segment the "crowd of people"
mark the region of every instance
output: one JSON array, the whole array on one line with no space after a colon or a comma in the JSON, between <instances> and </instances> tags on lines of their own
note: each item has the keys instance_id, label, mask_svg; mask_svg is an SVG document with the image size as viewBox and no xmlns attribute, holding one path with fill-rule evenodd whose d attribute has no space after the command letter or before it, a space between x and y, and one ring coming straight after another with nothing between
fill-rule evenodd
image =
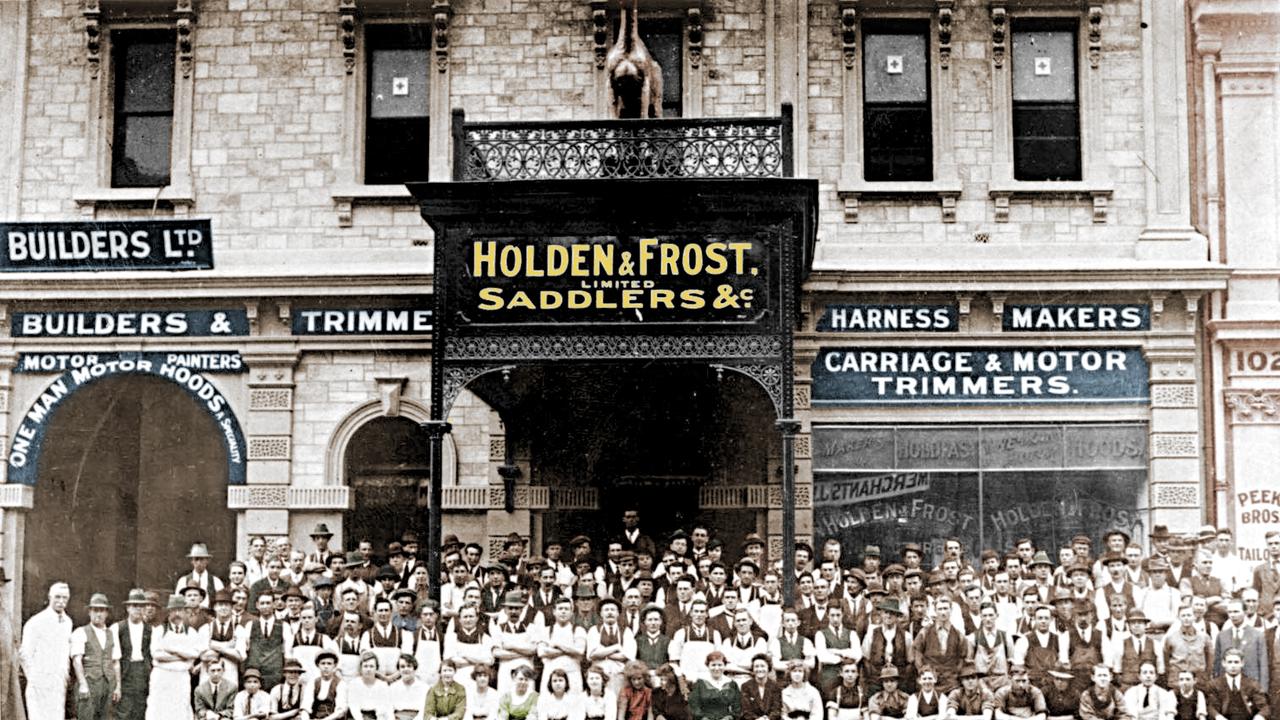
<instances>
[{"instance_id":1,"label":"crowd of people","mask_svg":"<svg viewBox=\"0 0 1280 720\"><path fill-rule=\"evenodd\" d=\"M76 627L66 611L72 588L58 582L48 589L48 607L25 622L19 650L29 720L63 720L70 699L80 720L289 720L881 720L885 718L989 720L1266 720L1280 700L1280 529L1267 533L1267 560L1252 566L1236 557L1230 531L1208 527L1186 536L1156 525L1145 547L1118 529L1107 532L1098 548L1083 534L1060 548L1038 548L1029 537L970 559L959 539L948 539L929 568L923 546L863 547L856 563L846 557L840 538L795 547L793 597L785 597L781 562L766 558L764 539L752 533L729 546L702 524L655 541L640 528L638 512L626 511L618 533L600 549L586 536L547 541L537 553L512 534L499 557L487 561L482 546L444 537L437 603L416 536L408 532L379 552L365 539L344 555L329 546L333 533L315 526L309 552L253 537L248 556L214 575L207 547L196 543L188 554L190 568L170 591L133 590L122 600L123 618L103 593L89 596L87 624Z\"/></svg>"}]
</instances>

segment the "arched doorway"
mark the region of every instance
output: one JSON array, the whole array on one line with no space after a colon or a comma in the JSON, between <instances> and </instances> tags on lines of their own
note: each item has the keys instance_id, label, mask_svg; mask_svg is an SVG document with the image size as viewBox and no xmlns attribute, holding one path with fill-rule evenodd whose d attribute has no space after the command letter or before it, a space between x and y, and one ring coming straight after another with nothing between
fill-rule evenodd
<instances>
[{"instance_id":1,"label":"arched doorway","mask_svg":"<svg viewBox=\"0 0 1280 720\"><path fill-rule=\"evenodd\" d=\"M196 399L168 380L148 375L113 376L85 385L66 399L49 422L40 459L33 506L26 523L24 616L41 609L48 584L61 579L72 584L72 611L78 617L92 592L104 592L118 605L131 587L170 588L190 567L185 557L192 542L206 542L212 554L211 571L225 578L226 567L234 555L235 515L227 509L228 460L217 424Z\"/></svg>"},{"instance_id":2,"label":"arched doorway","mask_svg":"<svg viewBox=\"0 0 1280 720\"><path fill-rule=\"evenodd\" d=\"M405 530L412 530L422 535L427 529L419 520L420 506L429 499L430 459L429 445L422 440L419 424L405 417L376 417L356 429L348 442L343 461L344 480L354 494L352 508L345 516L344 529L351 547L361 540L369 539L376 548L399 538Z\"/></svg>"}]
</instances>

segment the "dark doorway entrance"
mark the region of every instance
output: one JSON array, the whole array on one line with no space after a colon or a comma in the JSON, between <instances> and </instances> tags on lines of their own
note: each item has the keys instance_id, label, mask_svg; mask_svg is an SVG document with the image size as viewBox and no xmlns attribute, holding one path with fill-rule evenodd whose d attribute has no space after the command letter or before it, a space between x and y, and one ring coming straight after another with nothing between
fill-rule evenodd
<instances>
[{"instance_id":1,"label":"dark doorway entrance","mask_svg":"<svg viewBox=\"0 0 1280 720\"><path fill-rule=\"evenodd\" d=\"M67 399L50 422L40 462L33 509L26 520L24 617L42 609L48 584L61 580L71 584L71 609L78 623L91 593L104 592L118 605L131 587L172 588L178 577L191 570L185 556L194 542L205 542L213 556L209 570L225 579L227 565L234 556L235 518L227 506L228 465L219 427L197 401L169 381L152 376L140 375L106 378L83 387Z\"/></svg>"},{"instance_id":2,"label":"dark doorway entrance","mask_svg":"<svg viewBox=\"0 0 1280 720\"><path fill-rule=\"evenodd\" d=\"M430 448L420 440L421 430L418 424L405 418L374 418L359 428L350 439L345 455L344 470L346 481L355 494L353 509L346 514L344 524L351 548L361 540L370 540L376 549L393 540L398 541L405 530L424 533L427 528L419 526L420 499L426 500L430 477Z\"/></svg>"}]
</instances>

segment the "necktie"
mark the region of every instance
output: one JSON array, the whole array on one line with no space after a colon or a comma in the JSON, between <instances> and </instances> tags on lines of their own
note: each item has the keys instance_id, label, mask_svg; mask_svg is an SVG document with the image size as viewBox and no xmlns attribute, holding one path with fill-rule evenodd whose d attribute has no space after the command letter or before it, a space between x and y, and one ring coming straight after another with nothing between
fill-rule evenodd
<instances>
[{"instance_id":1,"label":"necktie","mask_svg":"<svg viewBox=\"0 0 1280 720\"><path fill-rule=\"evenodd\" d=\"M1148 708L1150 705L1150 690L1148 687L1144 692L1144 696L1142 708Z\"/></svg>"}]
</instances>

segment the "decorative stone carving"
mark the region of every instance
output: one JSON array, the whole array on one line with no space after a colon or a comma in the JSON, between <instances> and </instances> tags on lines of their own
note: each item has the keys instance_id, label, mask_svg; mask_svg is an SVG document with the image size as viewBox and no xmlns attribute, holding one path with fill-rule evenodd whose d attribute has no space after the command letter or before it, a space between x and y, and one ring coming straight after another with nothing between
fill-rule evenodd
<instances>
[{"instance_id":1,"label":"decorative stone carving","mask_svg":"<svg viewBox=\"0 0 1280 720\"><path fill-rule=\"evenodd\" d=\"M489 441L489 460L493 462L504 462L506 459L506 440L504 435L491 435Z\"/></svg>"},{"instance_id":2,"label":"decorative stone carving","mask_svg":"<svg viewBox=\"0 0 1280 720\"><path fill-rule=\"evenodd\" d=\"M248 450L247 455L249 460L290 460L291 437L287 436L252 436L247 440Z\"/></svg>"},{"instance_id":3,"label":"decorative stone carving","mask_svg":"<svg viewBox=\"0 0 1280 720\"><path fill-rule=\"evenodd\" d=\"M292 390L288 388L255 388L250 390L249 399L249 410L262 410L267 411L288 410L292 409Z\"/></svg>"},{"instance_id":4,"label":"decorative stone carving","mask_svg":"<svg viewBox=\"0 0 1280 720\"><path fill-rule=\"evenodd\" d=\"M795 491L795 507L803 509L812 508L812 485L803 483L797 483Z\"/></svg>"},{"instance_id":5,"label":"decorative stone carving","mask_svg":"<svg viewBox=\"0 0 1280 720\"><path fill-rule=\"evenodd\" d=\"M1007 11L1003 5L992 5L990 10L992 26L992 56L995 67L1000 68L1004 66L1006 51Z\"/></svg>"},{"instance_id":6,"label":"decorative stone carving","mask_svg":"<svg viewBox=\"0 0 1280 720\"><path fill-rule=\"evenodd\" d=\"M1280 391L1254 390L1237 390L1229 389L1224 392L1225 401L1232 414L1231 419L1233 423L1255 423L1276 424L1280 423Z\"/></svg>"},{"instance_id":7,"label":"decorative stone carving","mask_svg":"<svg viewBox=\"0 0 1280 720\"><path fill-rule=\"evenodd\" d=\"M840 29L843 61L845 69L853 69L856 58L857 19L856 0L840 0L839 7ZM853 212L854 220L849 220L848 216L849 210L846 202L846 222L857 222L857 210L855 201Z\"/></svg>"},{"instance_id":8,"label":"decorative stone carving","mask_svg":"<svg viewBox=\"0 0 1280 720\"><path fill-rule=\"evenodd\" d=\"M1151 441L1153 457L1196 457L1198 453L1196 433L1159 433L1153 435Z\"/></svg>"},{"instance_id":9,"label":"decorative stone carving","mask_svg":"<svg viewBox=\"0 0 1280 720\"><path fill-rule=\"evenodd\" d=\"M1010 194L1005 192L992 192L991 195L994 205L994 221L998 223L1007 223L1009 220L1010 206Z\"/></svg>"},{"instance_id":10,"label":"decorative stone carving","mask_svg":"<svg viewBox=\"0 0 1280 720\"><path fill-rule=\"evenodd\" d=\"M438 72L446 72L448 68L448 54L449 40L448 35L452 11L448 0L436 0L432 6L432 10L436 64Z\"/></svg>"},{"instance_id":11,"label":"decorative stone carving","mask_svg":"<svg viewBox=\"0 0 1280 720\"><path fill-rule=\"evenodd\" d=\"M793 386L793 404L796 410L806 410L811 408L811 388L807 383Z\"/></svg>"},{"instance_id":12,"label":"decorative stone carving","mask_svg":"<svg viewBox=\"0 0 1280 720\"><path fill-rule=\"evenodd\" d=\"M99 0L85 0L82 14L84 18L84 26L86 49L86 61L91 78L96 80L100 74L101 52L101 11Z\"/></svg>"},{"instance_id":13,"label":"decorative stone carving","mask_svg":"<svg viewBox=\"0 0 1280 720\"><path fill-rule=\"evenodd\" d=\"M943 223L956 223L956 210L959 194L958 192L939 192L939 198L941 206L941 218Z\"/></svg>"},{"instance_id":14,"label":"decorative stone carving","mask_svg":"<svg viewBox=\"0 0 1280 720\"><path fill-rule=\"evenodd\" d=\"M687 11L686 27L690 66L695 69L699 68L702 60L704 30L702 16L702 11L700 7L691 7Z\"/></svg>"},{"instance_id":15,"label":"decorative stone carving","mask_svg":"<svg viewBox=\"0 0 1280 720\"><path fill-rule=\"evenodd\" d=\"M592 19L592 35L594 46L595 64L597 69L604 69L608 50L608 31L607 2L603 0L591 0L590 4Z\"/></svg>"},{"instance_id":16,"label":"decorative stone carving","mask_svg":"<svg viewBox=\"0 0 1280 720\"><path fill-rule=\"evenodd\" d=\"M177 0L175 11L176 20L175 24L177 41L178 63L183 78L191 78L193 59L193 43L192 34L195 15L191 0Z\"/></svg>"},{"instance_id":17,"label":"decorative stone carving","mask_svg":"<svg viewBox=\"0 0 1280 720\"><path fill-rule=\"evenodd\" d=\"M1096 224L1105 224L1107 221L1110 196L1111 192L1091 192L1092 206L1092 221Z\"/></svg>"},{"instance_id":18,"label":"decorative stone carving","mask_svg":"<svg viewBox=\"0 0 1280 720\"><path fill-rule=\"evenodd\" d=\"M339 0L339 27L342 46L345 70L347 74L352 74L355 68L356 52L356 26L358 11L355 0ZM348 223L351 208L347 207ZM342 212L340 212L340 225Z\"/></svg>"},{"instance_id":19,"label":"decorative stone carving","mask_svg":"<svg viewBox=\"0 0 1280 720\"><path fill-rule=\"evenodd\" d=\"M1095 69L1099 68L1101 55L1101 35L1102 5L1098 3L1091 3L1088 8L1088 54L1090 66Z\"/></svg>"},{"instance_id":20,"label":"decorative stone carving","mask_svg":"<svg viewBox=\"0 0 1280 720\"><path fill-rule=\"evenodd\" d=\"M1194 384L1179 384L1164 383L1152 385L1151 389L1152 407L1194 407L1196 403L1196 393Z\"/></svg>"},{"instance_id":21,"label":"decorative stone carving","mask_svg":"<svg viewBox=\"0 0 1280 720\"><path fill-rule=\"evenodd\" d=\"M407 377L379 377L374 379L377 385L378 396L382 406L383 416L388 417L396 417L400 416L401 399L408 380Z\"/></svg>"},{"instance_id":22,"label":"decorative stone carving","mask_svg":"<svg viewBox=\"0 0 1280 720\"><path fill-rule=\"evenodd\" d=\"M228 491L228 509L253 509L257 510L270 509L285 509L288 504L288 486L282 485L270 485L268 486L229 486Z\"/></svg>"},{"instance_id":23,"label":"decorative stone carving","mask_svg":"<svg viewBox=\"0 0 1280 720\"><path fill-rule=\"evenodd\" d=\"M957 320L958 330L963 333L968 333L970 328L970 322L973 296L969 294L956 294L958 319Z\"/></svg>"},{"instance_id":24,"label":"decorative stone carving","mask_svg":"<svg viewBox=\"0 0 1280 720\"><path fill-rule=\"evenodd\" d=\"M938 10L938 45L940 66L944 69L948 68L951 55L952 27L954 0L937 0ZM954 222L954 212L952 222Z\"/></svg>"},{"instance_id":25,"label":"decorative stone carving","mask_svg":"<svg viewBox=\"0 0 1280 720\"><path fill-rule=\"evenodd\" d=\"M796 459L810 459L812 456L812 439L810 434L797 434L794 439L794 451Z\"/></svg>"},{"instance_id":26,"label":"decorative stone carving","mask_svg":"<svg viewBox=\"0 0 1280 720\"><path fill-rule=\"evenodd\" d=\"M1194 484L1158 484L1154 486L1155 503L1156 507L1200 507L1200 495L1198 486Z\"/></svg>"}]
</instances>

